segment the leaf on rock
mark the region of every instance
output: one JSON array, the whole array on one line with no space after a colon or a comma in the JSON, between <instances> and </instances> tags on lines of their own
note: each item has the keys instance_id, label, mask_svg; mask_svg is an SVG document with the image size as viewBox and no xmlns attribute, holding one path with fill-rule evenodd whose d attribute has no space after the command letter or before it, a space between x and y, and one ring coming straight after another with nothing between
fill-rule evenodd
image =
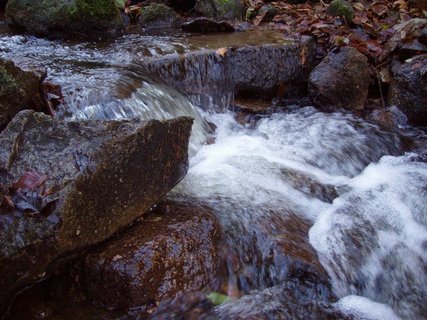
<instances>
[{"instance_id":1,"label":"leaf on rock","mask_svg":"<svg viewBox=\"0 0 427 320\"><path fill-rule=\"evenodd\" d=\"M230 299L228 296L215 292L213 292L206 296L214 305L220 305L231 300Z\"/></svg>"},{"instance_id":2,"label":"leaf on rock","mask_svg":"<svg viewBox=\"0 0 427 320\"><path fill-rule=\"evenodd\" d=\"M37 171L28 171L17 180L12 186L13 189L20 190L24 192L31 192L40 187L44 184L48 177L48 176Z\"/></svg>"},{"instance_id":3,"label":"leaf on rock","mask_svg":"<svg viewBox=\"0 0 427 320\"><path fill-rule=\"evenodd\" d=\"M224 57L227 52L228 49L224 47L217 49L216 53L220 56L223 57Z\"/></svg>"}]
</instances>

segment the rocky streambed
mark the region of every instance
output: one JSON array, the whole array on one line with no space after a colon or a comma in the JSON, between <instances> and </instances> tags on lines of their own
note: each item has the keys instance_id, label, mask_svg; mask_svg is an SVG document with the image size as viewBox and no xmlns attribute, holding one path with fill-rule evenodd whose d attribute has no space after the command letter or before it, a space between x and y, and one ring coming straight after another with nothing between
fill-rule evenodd
<instances>
[{"instance_id":1,"label":"rocky streambed","mask_svg":"<svg viewBox=\"0 0 427 320\"><path fill-rule=\"evenodd\" d=\"M427 177L425 128L412 125L425 125L425 91L417 85L425 82L425 55L418 55L407 61L395 61L388 107L377 103L366 57L352 48L343 48L319 60L316 43L310 36L293 41L276 32L249 31L218 35L194 35L178 32L166 35L127 34L112 40L89 42L38 39L34 37L4 33L0 39L1 75L9 85L1 97L0 170L1 201L0 214L0 273L2 314L8 319L421 319L426 313L426 189Z\"/></svg>"}]
</instances>

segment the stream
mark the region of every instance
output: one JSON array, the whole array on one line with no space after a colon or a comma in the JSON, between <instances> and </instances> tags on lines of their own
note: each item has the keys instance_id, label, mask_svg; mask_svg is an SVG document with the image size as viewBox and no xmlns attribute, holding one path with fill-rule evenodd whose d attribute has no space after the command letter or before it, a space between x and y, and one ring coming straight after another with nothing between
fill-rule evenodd
<instances>
[{"instance_id":1,"label":"stream","mask_svg":"<svg viewBox=\"0 0 427 320\"><path fill-rule=\"evenodd\" d=\"M249 319L257 319L257 309L262 309L272 319L321 319L316 307L325 304L352 319L426 319L427 311L427 158L414 150L410 152L398 133L389 132L345 112L324 113L311 106L280 106L272 112L251 116L245 121L239 121L238 112L232 110L233 99L226 82L219 83L214 93L223 99L186 97L154 77L142 67L141 62L158 57L222 47L286 42L278 32L243 32L219 36L191 36L183 34L148 36L130 33L111 42L97 43L80 43L52 41L4 33L0 37L0 56L16 61L20 65L34 65L47 68L49 81L61 85L65 101L57 113L57 118L73 121L84 119L166 119L187 115L195 119L190 145L190 168L187 175L166 197L210 205L221 226L225 267L218 280L222 292L234 301L219 306L203 316L210 319L237 319L236 314ZM68 319L124 319L122 315L94 315L89 312L84 316L70 308ZM425 132L414 128L400 128L421 142L427 139ZM214 61L204 61L209 70L215 70ZM204 75L193 69L195 81ZM292 304L299 311L294 314L289 308ZM218 108L217 101L224 101Z\"/></svg>"}]
</instances>

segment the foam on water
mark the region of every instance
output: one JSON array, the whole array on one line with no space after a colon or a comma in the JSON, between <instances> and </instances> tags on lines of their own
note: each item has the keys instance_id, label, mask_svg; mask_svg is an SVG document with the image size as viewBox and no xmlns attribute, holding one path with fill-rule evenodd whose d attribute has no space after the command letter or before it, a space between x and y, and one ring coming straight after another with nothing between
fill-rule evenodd
<instances>
[{"instance_id":1,"label":"foam on water","mask_svg":"<svg viewBox=\"0 0 427 320\"><path fill-rule=\"evenodd\" d=\"M399 315L406 319L419 319L427 314L427 249L427 164L416 160L414 154L400 157L385 156L377 163L371 164L358 176L347 182L351 190L335 200L332 206L321 213L310 232L310 241L319 254L319 258L331 277L335 292L340 298L349 295L360 295L391 306Z\"/></svg>"},{"instance_id":2,"label":"foam on water","mask_svg":"<svg viewBox=\"0 0 427 320\"><path fill-rule=\"evenodd\" d=\"M352 295L351 296L347 296L341 299L337 303L333 304L345 314L350 315L359 320L403 320L398 316L397 316L391 308L387 305L374 302L371 300L364 297Z\"/></svg>"},{"instance_id":3,"label":"foam on water","mask_svg":"<svg viewBox=\"0 0 427 320\"><path fill-rule=\"evenodd\" d=\"M296 216L304 220L314 220L320 212L325 211L331 206L327 199L317 196L316 189L322 185L322 193L330 194L329 199L333 199L348 182L352 176L360 172L366 164L379 159L382 155L397 152L399 145L396 136L380 132L377 127L358 121L350 115L339 113L327 114L319 112L313 108L307 107L292 112L275 114L258 121L254 127L241 125L235 121L233 113L207 115L208 119L216 125L216 143L204 146L191 160L189 171L187 175L170 196L194 198L209 204L215 211L221 223L226 238L235 251L233 255L240 256L239 269L243 264L247 276L246 283L242 285L242 278L239 285L248 291L280 282L285 275L281 274L283 268L279 264L272 266L266 262L277 238L283 233L280 225L275 225L270 221L285 221L287 217Z\"/></svg>"}]
</instances>

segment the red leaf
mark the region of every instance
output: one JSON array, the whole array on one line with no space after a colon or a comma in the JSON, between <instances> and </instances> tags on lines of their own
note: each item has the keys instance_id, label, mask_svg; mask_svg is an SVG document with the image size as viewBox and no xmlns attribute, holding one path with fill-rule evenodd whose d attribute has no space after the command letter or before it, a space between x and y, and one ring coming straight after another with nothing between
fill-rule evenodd
<instances>
[{"instance_id":1,"label":"red leaf","mask_svg":"<svg viewBox=\"0 0 427 320\"><path fill-rule=\"evenodd\" d=\"M41 186L44 184L47 178L47 175L41 173L36 171L28 171L17 180L12 186L12 188L17 190L19 189L25 192L32 191Z\"/></svg>"}]
</instances>

